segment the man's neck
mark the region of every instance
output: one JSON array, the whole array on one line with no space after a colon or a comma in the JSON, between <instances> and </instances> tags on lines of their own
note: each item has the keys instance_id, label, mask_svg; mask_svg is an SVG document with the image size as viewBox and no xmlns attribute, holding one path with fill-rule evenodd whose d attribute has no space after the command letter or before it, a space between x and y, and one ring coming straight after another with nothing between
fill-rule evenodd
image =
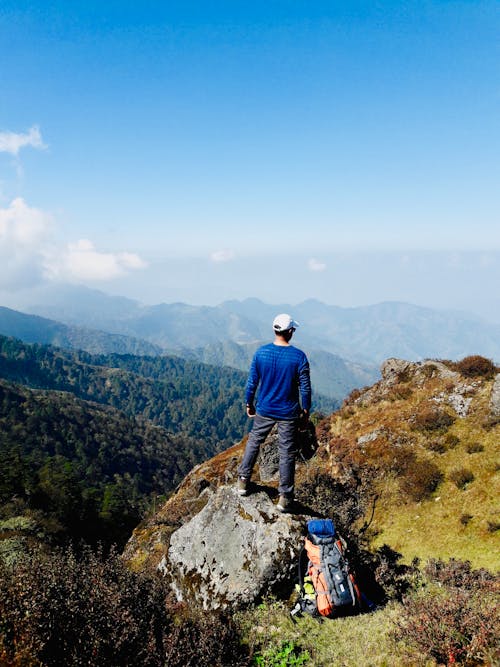
<instances>
[{"instance_id":1,"label":"man's neck","mask_svg":"<svg viewBox=\"0 0 500 667\"><path fill-rule=\"evenodd\" d=\"M281 336L275 335L275 337L274 344L278 346L289 346L289 342Z\"/></svg>"}]
</instances>

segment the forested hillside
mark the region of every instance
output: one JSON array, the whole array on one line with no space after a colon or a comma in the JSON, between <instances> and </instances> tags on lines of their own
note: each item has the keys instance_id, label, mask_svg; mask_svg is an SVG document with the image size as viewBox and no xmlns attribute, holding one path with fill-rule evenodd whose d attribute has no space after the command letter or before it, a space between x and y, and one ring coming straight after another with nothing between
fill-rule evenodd
<instances>
[{"instance_id":1,"label":"forested hillside","mask_svg":"<svg viewBox=\"0 0 500 667\"><path fill-rule=\"evenodd\" d=\"M243 411L245 374L234 369L217 368L173 357L137 357L130 355L97 356L82 352L73 352L42 345L29 345L16 340L0 336L0 377L35 388L68 391L80 398L110 405L130 416L140 415L174 433L189 435L206 441L208 449L212 454L241 439L246 427L246 416Z\"/></svg>"},{"instance_id":2,"label":"forested hillside","mask_svg":"<svg viewBox=\"0 0 500 667\"><path fill-rule=\"evenodd\" d=\"M165 497L195 464L209 455L212 451L204 442L190 438L174 436L144 420L126 416L115 409L80 400L65 392L32 390L0 380L0 448L2 464L0 468L0 517L4 520L29 513L34 522L34 530L43 532L47 536L83 538L89 541L122 542L137 523L156 495ZM26 520L19 525L26 528Z\"/></svg>"}]
</instances>

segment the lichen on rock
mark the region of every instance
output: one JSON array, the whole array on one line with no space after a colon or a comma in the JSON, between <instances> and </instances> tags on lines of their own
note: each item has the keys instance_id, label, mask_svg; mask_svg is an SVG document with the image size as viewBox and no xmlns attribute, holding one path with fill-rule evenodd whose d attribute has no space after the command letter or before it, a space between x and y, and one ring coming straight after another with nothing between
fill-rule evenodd
<instances>
[{"instance_id":1,"label":"lichen on rock","mask_svg":"<svg viewBox=\"0 0 500 667\"><path fill-rule=\"evenodd\" d=\"M219 488L201 511L171 535L169 550L161 564L161 569L178 599L184 599L208 609L243 606L254 602L267 593L280 593L292 584L298 555L302 545L305 517L280 514L265 490L254 493L247 497L240 497L233 486L224 486Z\"/></svg>"}]
</instances>

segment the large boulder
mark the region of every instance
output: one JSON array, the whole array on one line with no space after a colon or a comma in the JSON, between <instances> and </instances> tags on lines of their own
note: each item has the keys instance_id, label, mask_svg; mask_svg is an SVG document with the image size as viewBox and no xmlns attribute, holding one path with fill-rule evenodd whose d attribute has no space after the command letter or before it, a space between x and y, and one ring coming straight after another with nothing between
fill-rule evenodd
<instances>
[{"instance_id":1,"label":"large boulder","mask_svg":"<svg viewBox=\"0 0 500 667\"><path fill-rule=\"evenodd\" d=\"M179 600L188 600L209 609L244 606L257 600L267 593L282 594L291 591L298 557L303 541L305 522L308 517L279 513L266 491L259 491L246 497L240 497L233 486L222 486L216 490L202 510L171 535L168 551L162 559L159 566Z\"/></svg>"}]
</instances>

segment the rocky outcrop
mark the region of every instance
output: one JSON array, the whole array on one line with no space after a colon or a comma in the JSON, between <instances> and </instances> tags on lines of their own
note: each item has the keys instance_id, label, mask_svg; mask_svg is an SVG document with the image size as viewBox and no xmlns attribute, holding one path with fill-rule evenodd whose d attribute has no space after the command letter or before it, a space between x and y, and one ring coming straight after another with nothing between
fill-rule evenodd
<instances>
[{"instance_id":1,"label":"rocky outcrop","mask_svg":"<svg viewBox=\"0 0 500 667\"><path fill-rule=\"evenodd\" d=\"M492 390L490 401L490 418L493 420L500 420L500 373L498 373L495 378Z\"/></svg>"},{"instance_id":2,"label":"rocky outcrop","mask_svg":"<svg viewBox=\"0 0 500 667\"><path fill-rule=\"evenodd\" d=\"M262 491L246 497L240 497L233 486L226 486L218 489L202 510L189 521L172 534L168 551L159 563L159 568L179 600L189 600L208 609L243 606L256 601L267 593L281 593L293 584L297 559L303 540L305 517L279 513L266 492Z\"/></svg>"}]
</instances>

